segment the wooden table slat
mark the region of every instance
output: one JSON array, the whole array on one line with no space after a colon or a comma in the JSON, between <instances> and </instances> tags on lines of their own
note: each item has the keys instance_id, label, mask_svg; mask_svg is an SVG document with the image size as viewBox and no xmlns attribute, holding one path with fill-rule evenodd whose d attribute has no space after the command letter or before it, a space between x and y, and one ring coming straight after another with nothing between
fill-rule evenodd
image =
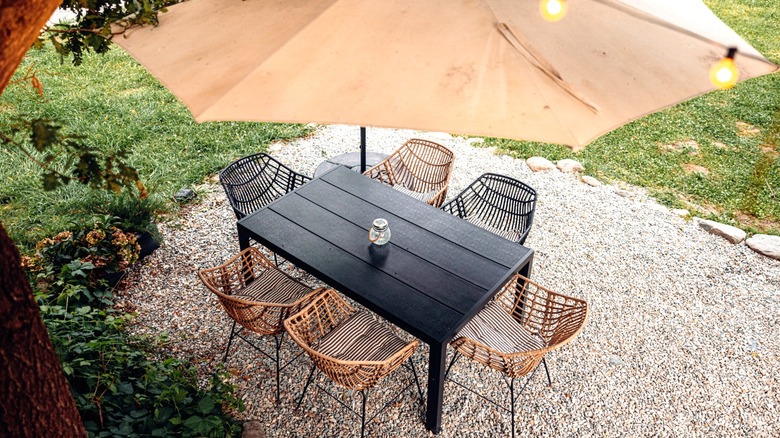
<instances>
[{"instance_id":1,"label":"wooden table slat","mask_svg":"<svg viewBox=\"0 0 780 438\"><path fill-rule=\"evenodd\" d=\"M424 260L484 289L490 289L494 284L495 278L506 272L507 268L476 252L462 251L463 247L432 232L375 205L362 200L347 192L334 190L322 185L316 185L295 193L326 210L339 215L362 229L368 230L373 220L379 217L387 219L392 233L390 244L417 255ZM360 204L360 208L353 207ZM456 253L459 257L452 257Z\"/></svg>"},{"instance_id":2,"label":"wooden table slat","mask_svg":"<svg viewBox=\"0 0 780 438\"><path fill-rule=\"evenodd\" d=\"M409 288L408 295L424 294L444 305L451 308L462 314L470 313L475 302L481 299L492 284L482 288L469 282L394 244L392 239L387 245L379 246L371 244L368 239L368 228L360 227L296 194L284 203L270 206L269 209L334 246L364 262L366 266L373 266L405 284ZM368 279L359 291L377 286Z\"/></svg>"},{"instance_id":3,"label":"wooden table slat","mask_svg":"<svg viewBox=\"0 0 780 438\"><path fill-rule=\"evenodd\" d=\"M246 221L244 225L261 232L255 235L256 239L303 269L318 273L319 278L338 290L345 291L352 298L381 315L424 342L446 342L447 338L463 318L463 314L423 294L411 293L408 286L384 272L377 270L356 257L331 244L302 227L285 222L285 218L273 210L267 209L260 214L253 216L254 220ZM319 262L326 257L330 262L325 266ZM273 236L272 242L262 236ZM428 312L419 312L426 308Z\"/></svg>"},{"instance_id":4,"label":"wooden table slat","mask_svg":"<svg viewBox=\"0 0 780 438\"><path fill-rule=\"evenodd\" d=\"M355 175L347 175L343 172L329 172L321 177L322 180L361 199L367 200L383 210L392 211L402 218L423 228L449 239L468 250L472 251L506 267L512 267L516 262L519 254L525 254L529 249L518 244L509 245L507 240L467 222L460 218L449 214L440 215L431 213L436 208L423 203L424 208L418 208L412 209L406 208L410 197L398 191L391 189L377 181L372 181L376 184L352 184ZM300 190L305 193L306 189L305 185Z\"/></svg>"}]
</instances>

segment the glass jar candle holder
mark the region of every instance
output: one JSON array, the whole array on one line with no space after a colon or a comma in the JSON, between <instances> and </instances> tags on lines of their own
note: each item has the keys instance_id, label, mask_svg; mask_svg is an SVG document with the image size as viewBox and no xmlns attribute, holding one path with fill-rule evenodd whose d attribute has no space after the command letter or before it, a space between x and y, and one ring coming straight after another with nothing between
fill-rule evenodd
<instances>
[{"instance_id":1,"label":"glass jar candle holder","mask_svg":"<svg viewBox=\"0 0 780 438\"><path fill-rule=\"evenodd\" d=\"M389 228L387 220L382 218L378 218L373 221L372 226L369 230L369 241L374 244L379 245L383 245L389 242L391 236L391 232Z\"/></svg>"}]
</instances>

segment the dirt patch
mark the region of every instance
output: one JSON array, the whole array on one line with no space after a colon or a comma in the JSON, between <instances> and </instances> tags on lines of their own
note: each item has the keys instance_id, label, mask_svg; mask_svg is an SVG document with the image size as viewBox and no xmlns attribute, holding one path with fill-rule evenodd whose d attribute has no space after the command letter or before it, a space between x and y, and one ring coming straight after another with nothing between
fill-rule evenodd
<instances>
[{"instance_id":1,"label":"dirt patch","mask_svg":"<svg viewBox=\"0 0 780 438\"><path fill-rule=\"evenodd\" d=\"M713 142L712 145L717 148L719 149L726 150L734 152L735 152L739 149L737 147L720 142Z\"/></svg>"},{"instance_id":2,"label":"dirt patch","mask_svg":"<svg viewBox=\"0 0 780 438\"><path fill-rule=\"evenodd\" d=\"M706 167L690 163L686 163L681 165L685 171L685 172L689 174L692 173L699 173L705 175L710 175L710 170Z\"/></svg>"},{"instance_id":3,"label":"dirt patch","mask_svg":"<svg viewBox=\"0 0 780 438\"><path fill-rule=\"evenodd\" d=\"M761 130L753 125L743 122L736 122L736 126L739 132L738 133L739 136L749 137L753 137L761 133Z\"/></svg>"},{"instance_id":4,"label":"dirt patch","mask_svg":"<svg viewBox=\"0 0 780 438\"><path fill-rule=\"evenodd\" d=\"M677 196L685 208L693 212L698 212L704 214L709 214L713 215L718 216L722 213L723 209L716 205L703 201L698 201L691 198L687 196L681 194Z\"/></svg>"},{"instance_id":5,"label":"dirt patch","mask_svg":"<svg viewBox=\"0 0 780 438\"><path fill-rule=\"evenodd\" d=\"M680 141L669 144L660 145L659 148L661 152L669 152L686 153L690 155L698 155L700 150L700 145L694 140L686 140L684 141Z\"/></svg>"},{"instance_id":6,"label":"dirt patch","mask_svg":"<svg viewBox=\"0 0 780 438\"><path fill-rule=\"evenodd\" d=\"M762 232L780 229L780 219L776 218L766 218L760 219L750 214L737 210L733 215L740 225L752 227Z\"/></svg>"},{"instance_id":7,"label":"dirt patch","mask_svg":"<svg viewBox=\"0 0 780 438\"><path fill-rule=\"evenodd\" d=\"M777 149L772 146L768 145L760 145L759 148L762 154L768 155L769 157L774 158L780 157L780 153Z\"/></svg>"}]
</instances>

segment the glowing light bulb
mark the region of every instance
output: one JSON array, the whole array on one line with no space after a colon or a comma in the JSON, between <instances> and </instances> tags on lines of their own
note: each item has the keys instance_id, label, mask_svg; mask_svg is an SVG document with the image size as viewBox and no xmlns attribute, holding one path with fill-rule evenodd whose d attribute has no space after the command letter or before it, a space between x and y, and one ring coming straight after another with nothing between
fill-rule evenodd
<instances>
[{"instance_id":1,"label":"glowing light bulb","mask_svg":"<svg viewBox=\"0 0 780 438\"><path fill-rule=\"evenodd\" d=\"M730 48L727 55L720 61L713 66L710 71L710 80L714 86L720 89L728 89L732 87L737 83L739 76L738 70L733 59L736 52L736 48Z\"/></svg>"},{"instance_id":2,"label":"glowing light bulb","mask_svg":"<svg viewBox=\"0 0 780 438\"><path fill-rule=\"evenodd\" d=\"M559 21L565 16L567 8L566 0L541 0L539 6L542 17L546 20L553 22Z\"/></svg>"}]
</instances>

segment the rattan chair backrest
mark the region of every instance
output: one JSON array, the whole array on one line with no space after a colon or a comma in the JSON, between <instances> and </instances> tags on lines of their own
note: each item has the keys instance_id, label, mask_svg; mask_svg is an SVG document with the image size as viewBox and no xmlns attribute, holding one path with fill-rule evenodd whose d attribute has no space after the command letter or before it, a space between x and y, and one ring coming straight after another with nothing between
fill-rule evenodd
<instances>
[{"instance_id":1,"label":"rattan chair backrest","mask_svg":"<svg viewBox=\"0 0 780 438\"><path fill-rule=\"evenodd\" d=\"M318 368L333 381L342 386L355 390L363 390L372 388L383 378L398 367L412 355L418 345L418 341L414 340L406 344L402 349L385 360L379 361L351 361L337 359L321 353L316 348L320 340L353 315L357 311L351 306L333 289L328 289L319 295L308 305L296 314L289 317L284 323L287 331L291 338L303 348Z\"/></svg>"},{"instance_id":2,"label":"rattan chair backrest","mask_svg":"<svg viewBox=\"0 0 780 438\"><path fill-rule=\"evenodd\" d=\"M205 286L216 295L221 305L232 319L245 328L261 335L274 335L284 332L283 320L290 315L298 311L312 301L318 292L299 282L281 271L257 249L253 247L249 247L226 262L213 268L200 270L197 274ZM274 279L284 278L287 285L296 285L299 290L312 291L300 294L301 298L291 302L278 303L256 301L240 293L256 281L263 281L268 270L274 270Z\"/></svg>"},{"instance_id":3,"label":"rattan chair backrest","mask_svg":"<svg viewBox=\"0 0 780 438\"><path fill-rule=\"evenodd\" d=\"M494 232L498 231L511 232L511 239L521 244L525 241L532 226L537 198L536 191L525 183L510 177L493 173L485 173L472 183L454 198L445 204L442 209L461 218L474 220ZM499 233L505 237L510 237L507 233Z\"/></svg>"},{"instance_id":4,"label":"rattan chair backrest","mask_svg":"<svg viewBox=\"0 0 780 438\"><path fill-rule=\"evenodd\" d=\"M309 181L310 177L296 172L269 155L264 153L256 153L242 158L232 163L220 172L219 179L237 218L240 219Z\"/></svg>"},{"instance_id":5,"label":"rattan chair backrest","mask_svg":"<svg viewBox=\"0 0 780 438\"><path fill-rule=\"evenodd\" d=\"M435 142L419 139L411 139L378 164L367 170L364 174L392 186L401 186L418 193L431 193L431 198L427 203L437 206L441 205L446 196L454 161L454 155L451 150Z\"/></svg>"}]
</instances>

